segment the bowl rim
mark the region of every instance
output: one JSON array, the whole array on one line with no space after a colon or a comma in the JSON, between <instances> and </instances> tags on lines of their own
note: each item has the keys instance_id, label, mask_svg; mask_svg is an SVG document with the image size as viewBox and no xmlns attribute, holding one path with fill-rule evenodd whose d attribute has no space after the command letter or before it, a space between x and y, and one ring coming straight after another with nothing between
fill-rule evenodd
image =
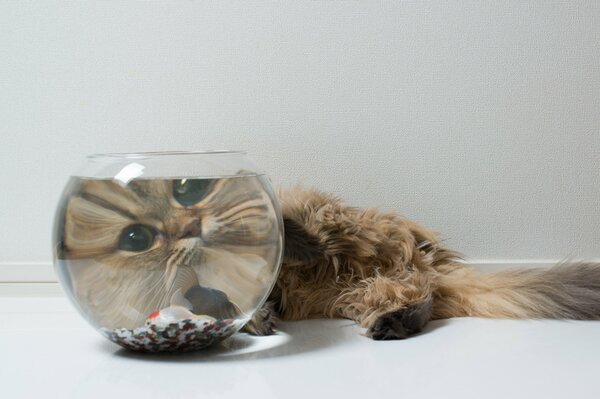
<instances>
[{"instance_id":1,"label":"bowl rim","mask_svg":"<svg viewBox=\"0 0 600 399\"><path fill-rule=\"evenodd\" d=\"M152 157L175 156L205 155L246 155L246 151L236 150L203 150L181 151L174 150L172 151L158 151L136 152L126 152L120 153L116 152L112 153L97 153L86 156L87 159L108 158L122 158L126 159L131 158L145 158Z\"/></svg>"}]
</instances>

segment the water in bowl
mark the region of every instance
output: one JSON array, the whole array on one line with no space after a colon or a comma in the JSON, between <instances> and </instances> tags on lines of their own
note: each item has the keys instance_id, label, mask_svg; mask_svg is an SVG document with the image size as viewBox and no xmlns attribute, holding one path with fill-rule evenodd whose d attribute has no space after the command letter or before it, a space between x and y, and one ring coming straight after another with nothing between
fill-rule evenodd
<instances>
[{"instance_id":1,"label":"water in bowl","mask_svg":"<svg viewBox=\"0 0 600 399\"><path fill-rule=\"evenodd\" d=\"M55 232L56 269L63 286L84 317L113 341L131 349L156 351L199 349L232 334L240 328L266 298L277 274L282 238L276 203L264 176L252 175L238 177L204 178L136 179L126 182L115 179L72 178L65 190L57 216Z\"/></svg>"}]
</instances>

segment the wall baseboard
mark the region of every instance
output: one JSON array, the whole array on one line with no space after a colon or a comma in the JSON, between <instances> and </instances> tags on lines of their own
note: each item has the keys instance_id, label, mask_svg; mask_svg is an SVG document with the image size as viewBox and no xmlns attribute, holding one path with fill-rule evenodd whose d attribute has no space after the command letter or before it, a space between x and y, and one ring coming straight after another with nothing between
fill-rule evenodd
<instances>
[{"instance_id":1,"label":"wall baseboard","mask_svg":"<svg viewBox=\"0 0 600 399\"><path fill-rule=\"evenodd\" d=\"M0 297L54 297L63 296L64 294L58 282L51 262L0 262Z\"/></svg>"},{"instance_id":2,"label":"wall baseboard","mask_svg":"<svg viewBox=\"0 0 600 399\"><path fill-rule=\"evenodd\" d=\"M0 297L49 296L63 296L64 294L58 282L51 262L0 262ZM466 263L485 272L491 272L516 268L549 267L559 262L554 260L534 259L527 260L468 260Z\"/></svg>"},{"instance_id":3,"label":"wall baseboard","mask_svg":"<svg viewBox=\"0 0 600 399\"><path fill-rule=\"evenodd\" d=\"M7 283L0 283L0 298L5 297L63 297L64 293L58 282L32 283L19 282Z\"/></svg>"},{"instance_id":4,"label":"wall baseboard","mask_svg":"<svg viewBox=\"0 0 600 399\"><path fill-rule=\"evenodd\" d=\"M0 283L41 283L56 282L57 280L52 263L50 262L0 262Z\"/></svg>"}]
</instances>

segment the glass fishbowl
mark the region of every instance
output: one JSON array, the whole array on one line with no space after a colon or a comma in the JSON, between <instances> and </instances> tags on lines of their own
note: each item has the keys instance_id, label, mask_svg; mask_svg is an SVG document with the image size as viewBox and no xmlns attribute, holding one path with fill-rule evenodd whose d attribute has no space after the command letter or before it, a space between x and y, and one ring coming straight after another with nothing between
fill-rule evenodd
<instances>
[{"instance_id":1,"label":"glass fishbowl","mask_svg":"<svg viewBox=\"0 0 600 399\"><path fill-rule=\"evenodd\" d=\"M62 195L56 214L53 239L55 269L63 288L80 313L108 339L126 348L139 351L187 351L205 348L234 334L245 324L265 301L275 283L281 263L283 239L283 227L279 207L268 179L247 158L244 152L226 151L168 152L117 154L100 154L89 156L83 168L71 177Z\"/></svg>"}]
</instances>

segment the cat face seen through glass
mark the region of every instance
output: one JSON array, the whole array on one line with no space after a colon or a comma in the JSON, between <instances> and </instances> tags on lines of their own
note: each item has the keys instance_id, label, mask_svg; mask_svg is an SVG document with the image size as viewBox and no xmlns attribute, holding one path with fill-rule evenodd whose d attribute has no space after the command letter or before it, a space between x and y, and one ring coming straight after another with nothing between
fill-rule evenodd
<instances>
[{"instance_id":1,"label":"cat face seen through glass","mask_svg":"<svg viewBox=\"0 0 600 399\"><path fill-rule=\"evenodd\" d=\"M134 224L127 227L122 231L118 246L120 250L134 252L140 252L148 250L153 246L156 236L162 234L153 227L141 224ZM196 204L209 192L210 186L214 183L214 179L177 179L172 182L173 187L172 192L173 198L180 204L185 207L190 207ZM194 222L184 231L184 235L179 238L186 238L200 235L198 228L192 228L193 225L200 226L200 220Z\"/></svg>"},{"instance_id":2,"label":"cat face seen through glass","mask_svg":"<svg viewBox=\"0 0 600 399\"><path fill-rule=\"evenodd\" d=\"M242 176L221 178L135 179L126 184L112 179L91 179L73 178L66 191L62 209L62 220L60 264L68 276L72 293L79 303L82 311L102 327L119 328L133 328L144 324L150 315L158 310L172 306L184 306L194 314L205 314L211 317L248 317L265 297L266 288L272 284L281 245L281 232L277 227L277 216L270 193L264 189L264 176Z\"/></svg>"}]
</instances>

